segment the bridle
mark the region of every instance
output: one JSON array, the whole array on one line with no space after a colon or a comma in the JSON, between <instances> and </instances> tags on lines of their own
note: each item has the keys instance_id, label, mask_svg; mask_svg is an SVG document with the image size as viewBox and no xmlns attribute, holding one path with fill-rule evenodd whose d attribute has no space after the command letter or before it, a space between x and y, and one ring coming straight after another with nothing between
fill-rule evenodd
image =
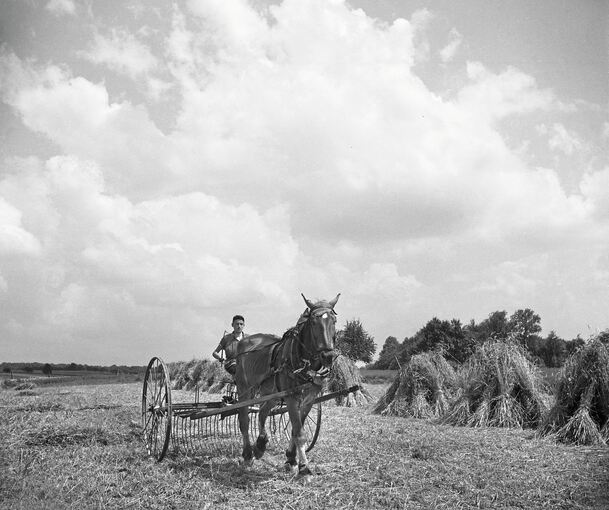
<instances>
[{"instance_id":1,"label":"bridle","mask_svg":"<svg viewBox=\"0 0 609 510\"><path fill-rule=\"evenodd\" d=\"M288 337L286 340L291 341L289 357L289 362L286 360L282 366L277 370L287 369L289 376L310 381L317 377L325 378L329 375L330 369L321 363L321 354L327 350L311 349L303 339L303 333L307 328L312 329L312 323L317 317L321 317L327 313L333 321L335 321L336 313L330 306L322 306L318 307L310 308L306 310L296 326L287 332ZM303 363L299 366L295 366L295 348L300 347L301 356L297 359ZM317 361L321 366L316 370L311 369ZM335 331L332 340L334 342L337 336ZM311 330L311 337L315 336Z\"/></svg>"},{"instance_id":2,"label":"bridle","mask_svg":"<svg viewBox=\"0 0 609 510\"><path fill-rule=\"evenodd\" d=\"M334 323L336 322L336 314L332 308L323 306L312 310L308 310L308 316L306 321L303 325L302 329L299 335L299 338L301 346L307 356L312 356L313 361L319 360L322 353L325 349L318 349L315 340L314 343L313 351L309 348L303 339L303 331L307 328L312 329L312 322L320 318L325 321L327 315L330 320ZM332 346L336 338L336 330L332 337ZM311 330L311 337L314 338L314 334Z\"/></svg>"},{"instance_id":3,"label":"bridle","mask_svg":"<svg viewBox=\"0 0 609 510\"><path fill-rule=\"evenodd\" d=\"M313 327L313 322L319 317L324 320L329 319L323 315L328 314L333 326L336 321L336 313L334 307L340 296L340 292L335 298L329 301L311 302L301 293L307 307L298 320L296 325L284 333L282 340L274 349L271 359L272 372L276 378L283 371L288 377L297 381L307 381L321 385L321 379L329 375L330 369L324 365L321 359L322 354L334 350L325 348L319 349L314 341L314 350L308 346L303 337L303 333L308 328L310 332L310 336L315 339ZM278 367L277 362L280 352L284 354L281 363ZM332 346L338 336L335 330L332 337ZM317 363L318 367L315 371L312 367Z\"/></svg>"}]
</instances>

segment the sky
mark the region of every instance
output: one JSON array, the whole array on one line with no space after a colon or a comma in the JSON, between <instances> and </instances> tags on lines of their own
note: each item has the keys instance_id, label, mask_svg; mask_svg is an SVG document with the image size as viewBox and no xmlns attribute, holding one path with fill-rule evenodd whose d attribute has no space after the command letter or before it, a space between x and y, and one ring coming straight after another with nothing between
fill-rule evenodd
<instances>
[{"instance_id":1,"label":"sky","mask_svg":"<svg viewBox=\"0 0 609 510\"><path fill-rule=\"evenodd\" d=\"M530 308L540 315L544 335L554 330L561 338L587 337L609 327L609 4L603 0L424 1L404 0L209 0L174 2L167 0L5 0L0 7L0 360L143 365L154 355L170 361L209 357L235 313L246 316L246 331L281 334L295 323L305 306L300 293L312 300L341 296L336 306L339 328L357 318L380 348L388 336L410 337L432 318L481 321L494 311Z\"/></svg>"}]
</instances>

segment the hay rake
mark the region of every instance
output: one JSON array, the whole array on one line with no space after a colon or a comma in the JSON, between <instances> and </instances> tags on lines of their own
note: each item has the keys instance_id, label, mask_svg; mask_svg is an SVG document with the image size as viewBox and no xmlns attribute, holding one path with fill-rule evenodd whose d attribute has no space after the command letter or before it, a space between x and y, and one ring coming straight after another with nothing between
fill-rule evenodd
<instances>
[{"instance_id":1,"label":"hay rake","mask_svg":"<svg viewBox=\"0 0 609 510\"><path fill-rule=\"evenodd\" d=\"M142 396L142 423L144 443L149 455L160 461L165 457L171 445L174 452L211 456L218 455L234 456L238 454L242 446L238 420L239 408L250 406L249 412L254 415L250 421L250 434L255 437L258 433L258 421L255 416L258 412L258 405L273 399L281 399L289 395L288 391L280 392L250 400L233 403L236 399L230 384L228 391L220 401L200 402L198 390L195 395L195 402L172 403L171 384L168 370L162 359L153 356L148 365L144 380ZM282 401L271 410L267 422L267 431L269 435L269 450L284 448L288 446L291 434L291 426L286 407ZM320 433L322 417L322 402L359 390L359 386L354 386L347 389L323 395L317 398L304 424L306 439L306 452L310 451L316 443ZM301 390L301 386L292 391Z\"/></svg>"}]
</instances>

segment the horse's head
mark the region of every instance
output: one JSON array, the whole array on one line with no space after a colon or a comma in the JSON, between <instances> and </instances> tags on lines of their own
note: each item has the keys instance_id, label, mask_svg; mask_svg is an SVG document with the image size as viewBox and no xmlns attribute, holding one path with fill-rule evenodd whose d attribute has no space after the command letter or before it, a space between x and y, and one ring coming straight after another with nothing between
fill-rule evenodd
<instances>
[{"instance_id":1,"label":"horse's head","mask_svg":"<svg viewBox=\"0 0 609 510\"><path fill-rule=\"evenodd\" d=\"M302 296L308 308L308 316L307 323L309 334L303 338L304 346L306 350L313 354L313 358L312 369L317 370L323 366L330 367L337 355L334 349L334 344L336 336L335 323L336 325L336 314L333 308L339 299L340 293L332 301L320 301L314 304L303 295Z\"/></svg>"}]
</instances>

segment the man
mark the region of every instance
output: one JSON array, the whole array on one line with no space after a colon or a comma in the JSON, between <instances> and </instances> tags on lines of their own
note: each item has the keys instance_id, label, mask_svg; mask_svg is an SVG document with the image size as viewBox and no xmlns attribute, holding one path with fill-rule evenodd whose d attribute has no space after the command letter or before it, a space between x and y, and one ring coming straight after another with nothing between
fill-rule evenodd
<instances>
[{"instance_id":1,"label":"man","mask_svg":"<svg viewBox=\"0 0 609 510\"><path fill-rule=\"evenodd\" d=\"M245 321L243 316L239 315L235 315L232 320L233 332L224 335L216 349L211 355L225 365L224 368L231 376L235 376L236 366L237 345L240 341L247 336L243 332ZM220 352L224 351L225 357L223 358Z\"/></svg>"}]
</instances>

